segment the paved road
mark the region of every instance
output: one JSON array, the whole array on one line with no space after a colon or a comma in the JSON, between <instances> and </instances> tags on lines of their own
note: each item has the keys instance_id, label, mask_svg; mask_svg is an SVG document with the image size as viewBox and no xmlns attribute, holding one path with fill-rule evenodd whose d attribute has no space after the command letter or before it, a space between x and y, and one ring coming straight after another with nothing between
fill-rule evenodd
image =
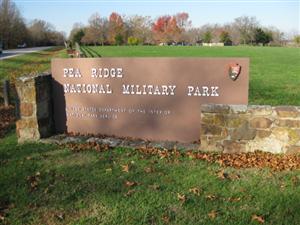
<instances>
[{"instance_id":1,"label":"paved road","mask_svg":"<svg viewBox=\"0 0 300 225\"><path fill-rule=\"evenodd\" d=\"M0 60L1 60L14 57L19 55L35 52L45 50L50 48L52 48L48 46L46 47L40 47L28 48L12 49L8 50L4 50L2 54L0 54Z\"/></svg>"}]
</instances>

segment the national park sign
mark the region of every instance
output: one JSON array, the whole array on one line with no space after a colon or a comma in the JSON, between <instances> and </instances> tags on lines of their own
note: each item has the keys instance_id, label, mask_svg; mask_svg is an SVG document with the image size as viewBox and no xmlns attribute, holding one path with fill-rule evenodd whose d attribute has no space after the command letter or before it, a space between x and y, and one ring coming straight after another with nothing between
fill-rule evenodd
<instances>
[{"instance_id":1,"label":"national park sign","mask_svg":"<svg viewBox=\"0 0 300 225\"><path fill-rule=\"evenodd\" d=\"M200 130L201 104L208 103L231 104L248 104L248 87L249 59L245 58L97 58L93 59L52 59L52 66L54 110L55 129L59 132L67 131L68 132L101 134L140 138L155 140L167 140L185 142L197 141L200 136Z\"/></svg>"}]
</instances>

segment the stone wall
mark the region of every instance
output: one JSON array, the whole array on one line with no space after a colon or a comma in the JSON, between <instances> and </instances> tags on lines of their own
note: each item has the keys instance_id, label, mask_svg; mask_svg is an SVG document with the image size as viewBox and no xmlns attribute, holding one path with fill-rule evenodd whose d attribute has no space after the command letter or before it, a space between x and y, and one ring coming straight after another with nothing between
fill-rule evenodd
<instances>
[{"instance_id":1,"label":"stone wall","mask_svg":"<svg viewBox=\"0 0 300 225\"><path fill-rule=\"evenodd\" d=\"M227 105L219 105L210 104L201 106L201 149L205 150L220 151L229 153L234 152L252 152L256 150L266 151L274 153L300 153L300 107L288 106L280 106L276 107L266 106Z\"/></svg>"},{"instance_id":2,"label":"stone wall","mask_svg":"<svg viewBox=\"0 0 300 225\"><path fill-rule=\"evenodd\" d=\"M51 86L52 78L50 74L41 74L39 75L32 75L18 78L16 82L16 87L18 95L19 109L19 119L16 124L16 130L18 138L18 142L31 141L39 140L41 138L51 136L53 133L54 128L52 108L51 91Z\"/></svg>"},{"instance_id":3,"label":"stone wall","mask_svg":"<svg viewBox=\"0 0 300 225\"><path fill-rule=\"evenodd\" d=\"M200 149L207 151L220 151L228 153L233 152L252 152L256 150L266 151L274 153L300 153L300 107L290 106L277 106L279 107L263 106L229 105L208 104L201 106L201 133L200 137L201 143ZM16 82L16 87L18 95L19 109L20 117L16 124L16 129L19 142L30 141L35 141L52 135L55 133L54 129L52 99L52 78L50 74L42 74L29 76L19 78Z\"/></svg>"}]
</instances>

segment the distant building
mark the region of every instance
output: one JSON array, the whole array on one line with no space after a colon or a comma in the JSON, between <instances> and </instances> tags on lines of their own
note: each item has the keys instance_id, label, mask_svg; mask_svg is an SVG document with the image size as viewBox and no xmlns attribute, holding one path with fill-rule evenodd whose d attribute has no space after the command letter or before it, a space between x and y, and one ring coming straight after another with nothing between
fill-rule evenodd
<instances>
[{"instance_id":1,"label":"distant building","mask_svg":"<svg viewBox=\"0 0 300 225\"><path fill-rule=\"evenodd\" d=\"M220 42L216 43L202 43L202 46L208 47L206 46L211 47L223 47L224 45L224 43Z\"/></svg>"}]
</instances>

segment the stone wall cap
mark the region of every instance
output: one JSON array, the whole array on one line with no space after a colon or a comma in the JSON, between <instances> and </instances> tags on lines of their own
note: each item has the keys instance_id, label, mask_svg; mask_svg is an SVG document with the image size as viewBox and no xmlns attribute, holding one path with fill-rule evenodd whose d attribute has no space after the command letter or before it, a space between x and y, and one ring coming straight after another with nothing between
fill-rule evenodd
<instances>
[{"instance_id":1,"label":"stone wall cap","mask_svg":"<svg viewBox=\"0 0 300 225\"><path fill-rule=\"evenodd\" d=\"M34 78L31 76L25 75L27 76L22 76L18 78L18 81L20 81L24 83L32 80Z\"/></svg>"},{"instance_id":2,"label":"stone wall cap","mask_svg":"<svg viewBox=\"0 0 300 225\"><path fill-rule=\"evenodd\" d=\"M267 109L265 108L269 109L272 109L272 106L270 105L248 105L248 108L251 109Z\"/></svg>"},{"instance_id":3,"label":"stone wall cap","mask_svg":"<svg viewBox=\"0 0 300 225\"><path fill-rule=\"evenodd\" d=\"M284 111L296 111L297 109L297 107L292 105L282 105L281 106L277 106L273 107L277 110Z\"/></svg>"},{"instance_id":4,"label":"stone wall cap","mask_svg":"<svg viewBox=\"0 0 300 225\"><path fill-rule=\"evenodd\" d=\"M236 113L238 113L247 112L248 108L248 105L229 105L229 106L231 110L231 112Z\"/></svg>"},{"instance_id":5,"label":"stone wall cap","mask_svg":"<svg viewBox=\"0 0 300 225\"><path fill-rule=\"evenodd\" d=\"M242 112L246 112L248 108L248 105L242 104L205 104L201 105L201 111L204 113L228 113L232 112L235 113Z\"/></svg>"},{"instance_id":6,"label":"stone wall cap","mask_svg":"<svg viewBox=\"0 0 300 225\"><path fill-rule=\"evenodd\" d=\"M17 78L17 81L19 81L23 83L29 82L36 79L47 77L51 76L51 73L45 72L41 73L37 73L39 74L34 73L26 75L24 75L20 77Z\"/></svg>"},{"instance_id":7,"label":"stone wall cap","mask_svg":"<svg viewBox=\"0 0 300 225\"><path fill-rule=\"evenodd\" d=\"M205 104L201 105L201 112L206 113L229 113L230 109L229 105L221 104Z\"/></svg>"}]
</instances>

